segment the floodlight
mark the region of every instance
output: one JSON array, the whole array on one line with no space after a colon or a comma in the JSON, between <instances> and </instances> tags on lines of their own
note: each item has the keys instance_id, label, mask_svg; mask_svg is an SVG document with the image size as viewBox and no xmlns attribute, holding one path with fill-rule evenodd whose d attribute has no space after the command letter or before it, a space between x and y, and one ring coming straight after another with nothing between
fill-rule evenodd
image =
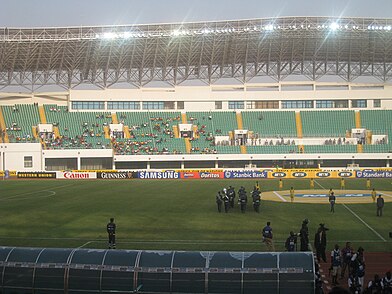
<instances>
[{"instance_id":1,"label":"floodlight","mask_svg":"<svg viewBox=\"0 0 392 294\"><path fill-rule=\"evenodd\" d=\"M108 32L104 33L102 37L105 39L115 39L117 36L117 34L113 32Z\"/></svg>"},{"instance_id":2,"label":"floodlight","mask_svg":"<svg viewBox=\"0 0 392 294\"><path fill-rule=\"evenodd\" d=\"M274 26L271 24L265 26L265 30L269 31L273 31L274 30Z\"/></svg>"},{"instance_id":3,"label":"floodlight","mask_svg":"<svg viewBox=\"0 0 392 294\"><path fill-rule=\"evenodd\" d=\"M180 30L173 30L171 34L174 36L179 36L181 34Z\"/></svg>"},{"instance_id":4,"label":"floodlight","mask_svg":"<svg viewBox=\"0 0 392 294\"><path fill-rule=\"evenodd\" d=\"M131 32L124 32L122 35L122 36L124 39L128 39L134 36L133 35Z\"/></svg>"},{"instance_id":5,"label":"floodlight","mask_svg":"<svg viewBox=\"0 0 392 294\"><path fill-rule=\"evenodd\" d=\"M329 30L336 31L340 27L338 23L334 22L332 23L331 23L329 27L331 29Z\"/></svg>"}]
</instances>

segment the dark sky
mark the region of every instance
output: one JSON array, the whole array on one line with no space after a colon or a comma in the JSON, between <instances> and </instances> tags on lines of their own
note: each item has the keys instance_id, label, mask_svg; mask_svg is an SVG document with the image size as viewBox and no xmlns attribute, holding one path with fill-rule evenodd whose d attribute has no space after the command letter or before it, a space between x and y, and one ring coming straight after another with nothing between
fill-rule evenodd
<instances>
[{"instance_id":1,"label":"dark sky","mask_svg":"<svg viewBox=\"0 0 392 294\"><path fill-rule=\"evenodd\" d=\"M226 20L285 16L340 16L359 17L392 18L392 0L263 0L150 0L24 0L0 0L0 27L28 27L51 26L107 25L124 24L136 24L214 20Z\"/></svg>"}]
</instances>

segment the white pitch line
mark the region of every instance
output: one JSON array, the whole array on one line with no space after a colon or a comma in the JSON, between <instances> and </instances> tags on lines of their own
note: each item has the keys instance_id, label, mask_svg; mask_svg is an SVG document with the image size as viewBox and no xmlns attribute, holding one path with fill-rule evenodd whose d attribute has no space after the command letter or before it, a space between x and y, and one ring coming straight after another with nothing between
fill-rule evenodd
<instances>
[{"instance_id":1,"label":"white pitch line","mask_svg":"<svg viewBox=\"0 0 392 294\"><path fill-rule=\"evenodd\" d=\"M318 181L315 180L313 181L323 189L327 189L325 187L321 185Z\"/></svg>"},{"instance_id":2,"label":"white pitch line","mask_svg":"<svg viewBox=\"0 0 392 294\"><path fill-rule=\"evenodd\" d=\"M346 205L343 203L342 205L349 211L357 218L367 227L376 234L379 238L385 242L388 241L384 238L375 230L369 225L359 216Z\"/></svg>"},{"instance_id":3,"label":"white pitch line","mask_svg":"<svg viewBox=\"0 0 392 294\"><path fill-rule=\"evenodd\" d=\"M89 244L95 242L93 241L89 241L87 242L77 248L82 248L88 245Z\"/></svg>"},{"instance_id":4,"label":"white pitch line","mask_svg":"<svg viewBox=\"0 0 392 294\"><path fill-rule=\"evenodd\" d=\"M381 194L388 197L392 197L392 195L391 195L384 193L381 192L380 194Z\"/></svg>"},{"instance_id":5,"label":"white pitch line","mask_svg":"<svg viewBox=\"0 0 392 294\"><path fill-rule=\"evenodd\" d=\"M287 200L282 197L278 192L274 191L272 192L284 202L287 202Z\"/></svg>"},{"instance_id":6,"label":"white pitch line","mask_svg":"<svg viewBox=\"0 0 392 294\"><path fill-rule=\"evenodd\" d=\"M63 185L51 187L48 189L47 189L35 191L22 193L14 195L8 196L9 197L0 198L0 200L5 200L12 199L16 197L35 194L42 192L55 192L50 190L49 189L56 189L65 187L75 185L73 184L65 184L67 185Z\"/></svg>"}]
</instances>

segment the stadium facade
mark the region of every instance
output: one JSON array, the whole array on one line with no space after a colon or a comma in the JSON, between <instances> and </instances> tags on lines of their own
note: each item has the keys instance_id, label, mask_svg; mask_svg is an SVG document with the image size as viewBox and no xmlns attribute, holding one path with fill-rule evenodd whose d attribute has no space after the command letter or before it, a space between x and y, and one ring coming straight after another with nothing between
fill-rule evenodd
<instances>
[{"instance_id":1,"label":"stadium facade","mask_svg":"<svg viewBox=\"0 0 392 294\"><path fill-rule=\"evenodd\" d=\"M93 27L45 28L0 28L0 121L2 132L0 147L0 165L2 170L28 171L74 169L182 169L204 168L285 167L390 167L392 125L392 19L303 17L192 23ZM64 144L55 137L77 137L83 142Z\"/></svg>"}]
</instances>

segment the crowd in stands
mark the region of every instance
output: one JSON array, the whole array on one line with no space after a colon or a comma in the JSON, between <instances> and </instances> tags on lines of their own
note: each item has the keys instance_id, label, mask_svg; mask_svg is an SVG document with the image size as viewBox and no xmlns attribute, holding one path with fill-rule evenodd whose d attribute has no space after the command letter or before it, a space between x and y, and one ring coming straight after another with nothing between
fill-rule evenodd
<instances>
[{"instance_id":1,"label":"crowd in stands","mask_svg":"<svg viewBox=\"0 0 392 294\"><path fill-rule=\"evenodd\" d=\"M333 138L327 139L324 141L324 145L347 145L351 143L348 140L347 142L345 137L341 138L339 137L336 141L336 138L332 139ZM352 141L351 144L353 144Z\"/></svg>"},{"instance_id":2,"label":"crowd in stands","mask_svg":"<svg viewBox=\"0 0 392 294\"><path fill-rule=\"evenodd\" d=\"M109 126L110 113L97 113L93 121L83 121L77 128L79 133L75 134L75 125L64 126L57 122L52 122L54 126L61 127L61 137L50 136L39 134L39 138L35 139L30 130L23 130L24 127L19 125L17 121L13 121L4 129L0 131L0 135L3 140L7 132L10 142L35 142L40 141L48 148L113 148L116 154L179 154L184 151L171 149L171 139L177 137L173 130L173 126L181 123L181 116L177 114L166 117L159 116L147 117L136 124L126 119L128 114L123 113L119 114L120 124L129 125L129 137L122 131L114 131L111 135L116 140L104 142L104 127ZM188 121L198 128L190 132L191 153L212 154L218 154L216 146L293 146L297 144L295 139L278 135L274 138L263 138L261 134L249 132L246 139L229 137L229 133L219 128L213 128L212 115L204 115L199 117L189 116ZM342 145L355 144L354 140L349 140L344 137L326 139L321 145ZM45 110L52 112L68 112L68 108L54 105ZM374 144L388 144L387 137L375 140ZM12 107L12 112L21 112L17 104ZM296 153L298 148L293 148L292 153ZM93 140L89 138L103 138ZM61 122L61 124L73 122Z\"/></svg>"}]
</instances>

